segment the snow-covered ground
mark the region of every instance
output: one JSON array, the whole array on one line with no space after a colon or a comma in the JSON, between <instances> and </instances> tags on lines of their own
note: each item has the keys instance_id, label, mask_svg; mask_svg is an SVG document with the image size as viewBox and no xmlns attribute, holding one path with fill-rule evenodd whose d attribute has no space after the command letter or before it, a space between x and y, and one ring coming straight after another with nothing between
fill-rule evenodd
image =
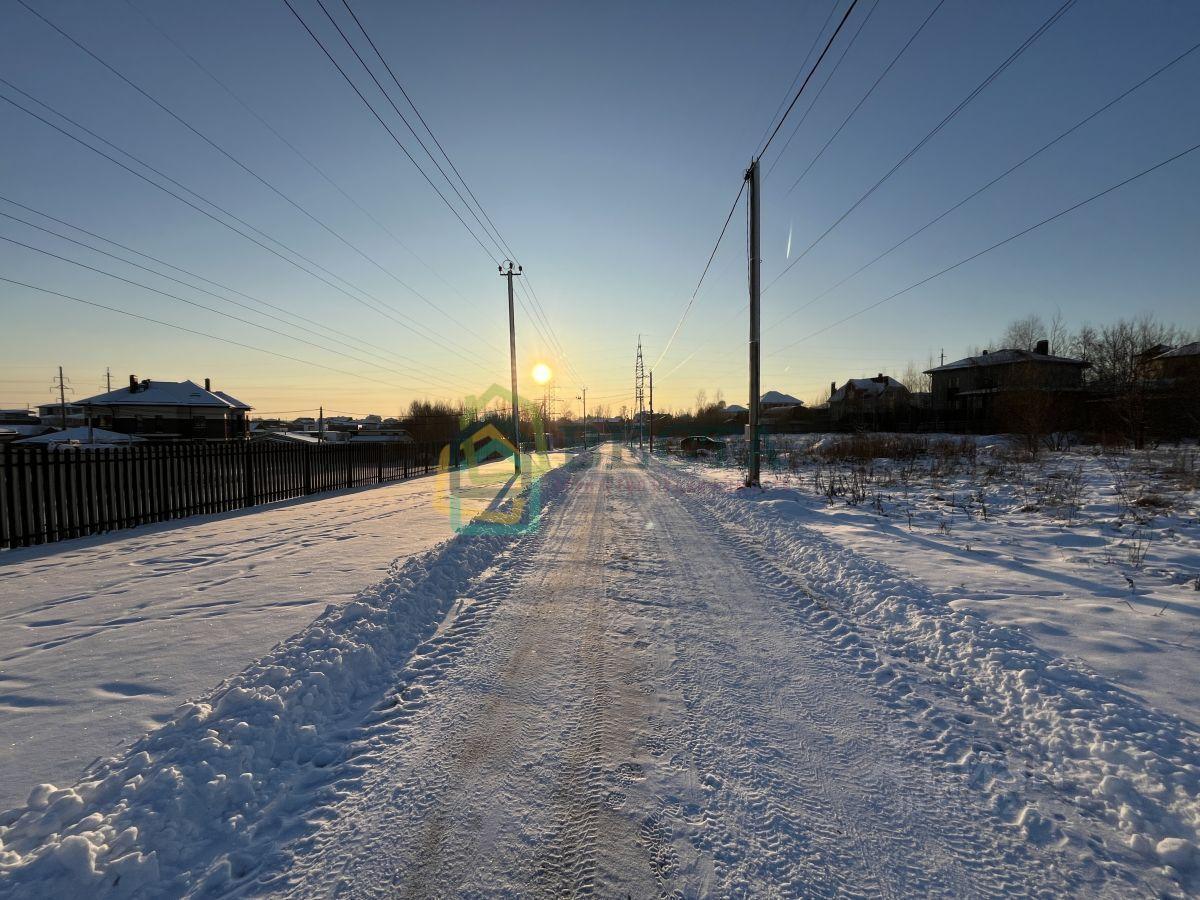
<instances>
[{"instance_id":1,"label":"snow-covered ground","mask_svg":"<svg viewBox=\"0 0 1200 900\"><path fill-rule=\"evenodd\" d=\"M38 789L25 807L0 818L0 894L19 896L401 895L806 896L1182 895L1200 886L1200 737L1189 723L1036 644L1025 631L1000 626L920 580L805 523L801 491L749 492L611 447L545 475L537 529L461 535L395 569L383 581L336 607L71 787Z\"/></svg>"},{"instance_id":2,"label":"snow-covered ground","mask_svg":"<svg viewBox=\"0 0 1200 900\"><path fill-rule=\"evenodd\" d=\"M0 554L0 810L21 804L38 783L72 784L93 759L110 756L170 718L175 708L267 653L278 642L298 632L329 605L342 605L404 564L454 535L453 522L467 521L493 501L512 474L511 461L480 466L453 484L445 474L217 516L202 517ZM551 453L546 464L559 466L567 457Z\"/></svg>"},{"instance_id":3,"label":"snow-covered ground","mask_svg":"<svg viewBox=\"0 0 1200 900\"><path fill-rule=\"evenodd\" d=\"M1043 453L1033 462L1021 460L1012 442L1002 437L967 439L975 453L954 454L955 437L916 438L932 448L909 462L880 458L864 462L838 460L838 447L853 449L854 438L844 435L796 437L763 476L777 522L815 529L823 536L916 578L951 608L969 609L995 623L1017 627L1053 655L1077 660L1150 703L1200 725L1200 458L1195 448L1164 448L1140 453L1099 451L1093 448ZM672 461L729 487L739 484L744 472L733 465Z\"/></svg>"}]
</instances>

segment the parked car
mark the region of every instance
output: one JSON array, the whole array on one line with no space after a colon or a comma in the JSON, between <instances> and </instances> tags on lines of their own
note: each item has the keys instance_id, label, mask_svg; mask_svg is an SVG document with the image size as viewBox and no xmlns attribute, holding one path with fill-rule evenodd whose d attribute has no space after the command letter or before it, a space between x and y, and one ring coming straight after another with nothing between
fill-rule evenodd
<instances>
[{"instance_id":1,"label":"parked car","mask_svg":"<svg viewBox=\"0 0 1200 900\"><path fill-rule=\"evenodd\" d=\"M680 443L680 450L685 455L692 456L719 451L723 449L723 443L708 436L690 436L684 438Z\"/></svg>"}]
</instances>

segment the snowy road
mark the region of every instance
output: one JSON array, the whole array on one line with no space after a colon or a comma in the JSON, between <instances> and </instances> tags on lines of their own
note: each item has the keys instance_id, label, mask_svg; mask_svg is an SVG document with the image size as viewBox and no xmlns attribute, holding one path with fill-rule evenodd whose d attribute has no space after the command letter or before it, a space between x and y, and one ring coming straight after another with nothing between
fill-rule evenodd
<instances>
[{"instance_id":1,"label":"snowy road","mask_svg":"<svg viewBox=\"0 0 1200 900\"><path fill-rule=\"evenodd\" d=\"M317 620L71 788L45 788L0 820L0 896L346 896L732 897L737 896L1178 896L1197 888L1200 745L1190 728L1030 645L1022 636L938 603L921 584L803 528L779 527L768 514L787 497L738 493L610 447L545 475L529 531L465 534L394 569L386 579Z\"/></svg>"},{"instance_id":2,"label":"snowy road","mask_svg":"<svg viewBox=\"0 0 1200 900\"><path fill-rule=\"evenodd\" d=\"M208 516L43 547L0 554L0 758L0 810L22 803L36 783L72 783L92 759L113 754L168 718L181 702L208 690L311 622L329 604L343 604L411 557L455 535L445 501L452 491L468 520L492 501L511 475L511 462L496 462L472 470L470 478L453 486L441 475L217 516ZM555 466L566 458L558 454L546 458Z\"/></svg>"},{"instance_id":3,"label":"snowy road","mask_svg":"<svg viewBox=\"0 0 1200 900\"><path fill-rule=\"evenodd\" d=\"M929 755L924 739L957 711L944 697L933 704L880 684L878 659L863 637L815 604L748 544L643 467L609 455L577 479L563 509L512 566L493 572L409 665L410 683L383 717L395 723L365 746L346 789L257 885L258 891L306 896L456 896L505 895L692 896L777 895L954 896L1129 890L1130 884L1104 883L1096 866L1029 836L1027 831Z\"/></svg>"}]
</instances>

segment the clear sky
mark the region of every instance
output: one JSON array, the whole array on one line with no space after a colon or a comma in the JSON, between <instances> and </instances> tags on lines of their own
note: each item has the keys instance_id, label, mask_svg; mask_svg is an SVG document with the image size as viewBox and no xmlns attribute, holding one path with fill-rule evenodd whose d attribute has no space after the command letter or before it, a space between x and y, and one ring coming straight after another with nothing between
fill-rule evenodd
<instances>
[{"instance_id":1,"label":"clear sky","mask_svg":"<svg viewBox=\"0 0 1200 900\"><path fill-rule=\"evenodd\" d=\"M495 266L353 93L282 1L27 0L33 6L381 266L375 265L205 143L12 0L0 0L0 76L322 266L333 289L14 108L0 101L0 195L242 291L236 295L192 281L254 308L246 294L305 317L306 333L1 217L0 233L286 333L274 334L0 241L0 275L296 358L287 360L0 282L0 406L47 402L57 365L63 364L79 398L95 392L109 366L115 378L204 379L269 413L315 409L393 414L415 397L462 397L508 381L505 293ZM849 0L832 2L399 3L353 0L352 6L526 270L570 363L560 359L518 308L520 377L540 360L553 366L560 399L574 399L582 378L593 406L628 403L638 334L656 371L656 408L691 406L699 390L746 402L746 216L740 207L691 314L664 359L658 360L697 281L749 161L823 24L827 36ZM1200 40L1200 4L1187 0L1077 3L916 155L764 294L764 386L810 399L840 381L988 342L1014 317L1058 310L1074 325L1148 312L1192 328L1199 326L1200 151L885 305L805 341L806 335L1200 141L1200 50L895 252L814 304L808 302L867 261ZM794 190L792 184L934 6L937 0L862 0L763 160L763 283L806 247L1060 6L1060 2L946 0L884 80ZM437 181L440 177L351 56L314 0L293 1ZM351 203L155 30L139 9L352 197ZM338 0L325 0L365 54L369 50ZM0 212L65 229L0 200ZM1 83L0 92L69 127Z\"/></svg>"}]
</instances>

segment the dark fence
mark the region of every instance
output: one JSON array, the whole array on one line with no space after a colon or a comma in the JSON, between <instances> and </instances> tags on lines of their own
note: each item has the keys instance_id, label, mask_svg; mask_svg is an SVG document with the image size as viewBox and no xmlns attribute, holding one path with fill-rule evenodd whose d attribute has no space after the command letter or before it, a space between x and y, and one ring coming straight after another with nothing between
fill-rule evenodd
<instances>
[{"instance_id":1,"label":"dark fence","mask_svg":"<svg viewBox=\"0 0 1200 900\"><path fill-rule=\"evenodd\" d=\"M0 547L24 547L195 515L216 513L330 491L400 480L430 472L437 466L439 445L391 442L310 445L230 441L116 446L109 448L64 448L0 446Z\"/></svg>"}]
</instances>

